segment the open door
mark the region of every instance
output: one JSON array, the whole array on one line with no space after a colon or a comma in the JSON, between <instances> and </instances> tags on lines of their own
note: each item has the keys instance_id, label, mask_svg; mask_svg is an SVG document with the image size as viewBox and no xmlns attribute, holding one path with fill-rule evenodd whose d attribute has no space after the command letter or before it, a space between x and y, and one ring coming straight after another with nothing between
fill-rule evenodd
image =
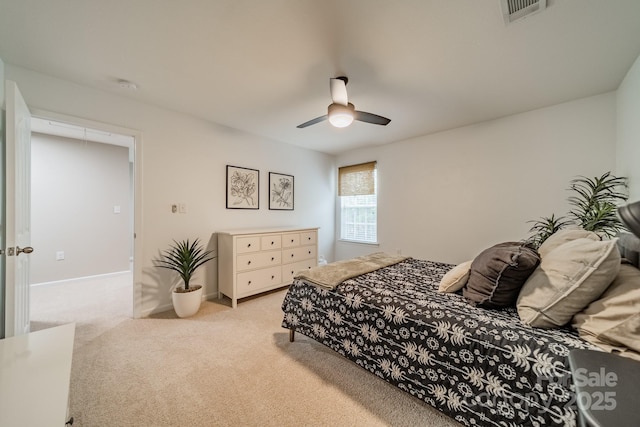
<instances>
[{"instance_id":1,"label":"open door","mask_svg":"<svg viewBox=\"0 0 640 427\"><path fill-rule=\"evenodd\" d=\"M29 255L33 250L30 246L30 215L31 197L30 190L31 136L30 113L24 100L21 95L15 82L6 81L5 89L6 103L5 179L5 240L6 248L1 253L6 257L5 272L5 338L28 333L30 328L29 319L30 296L29 291Z\"/></svg>"}]
</instances>

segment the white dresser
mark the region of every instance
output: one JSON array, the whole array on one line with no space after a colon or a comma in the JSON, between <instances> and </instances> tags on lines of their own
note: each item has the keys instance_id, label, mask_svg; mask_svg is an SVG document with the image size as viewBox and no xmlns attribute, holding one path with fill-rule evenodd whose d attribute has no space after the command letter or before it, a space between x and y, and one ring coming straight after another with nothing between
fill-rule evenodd
<instances>
[{"instance_id":1,"label":"white dresser","mask_svg":"<svg viewBox=\"0 0 640 427\"><path fill-rule=\"evenodd\" d=\"M0 339L0 426L63 427L68 418L68 401L75 330L75 323L64 325L3 339Z\"/></svg>"},{"instance_id":2,"label":"white dresser","mask_svg":"<svg viewBox=\"0 0 640 427\"><path fill-rule=\"evenodd\" d=\"M276 229L262 229L217 231L218 251L218 295L220 299L223 294L231 298L233 308L237 307L237 300L246 297L291 284L295 274L299 271L311 268L317 265L317 240L318 228L280 228Z\"/></svg>"}]
</instances>

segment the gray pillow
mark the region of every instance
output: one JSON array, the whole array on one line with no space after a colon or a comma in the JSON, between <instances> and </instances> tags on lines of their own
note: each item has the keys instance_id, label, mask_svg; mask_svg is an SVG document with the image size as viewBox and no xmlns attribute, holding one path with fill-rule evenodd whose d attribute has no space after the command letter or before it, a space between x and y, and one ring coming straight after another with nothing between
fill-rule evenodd
<instances>
[{"instance_id":1,"label":"gray pillow","mask_svg":"<svg viewBox=\"0 0 640 427\"><path fill-rule=\"evenodd\" d=\"M486 308L498 308L514 306L521 288L527 279L539 264L540 259L536 251L518 242L504 242L483 250L472 262L468 280L466 285L463 289L463 295L469 303Z\"/></svg>"}]
</instances>

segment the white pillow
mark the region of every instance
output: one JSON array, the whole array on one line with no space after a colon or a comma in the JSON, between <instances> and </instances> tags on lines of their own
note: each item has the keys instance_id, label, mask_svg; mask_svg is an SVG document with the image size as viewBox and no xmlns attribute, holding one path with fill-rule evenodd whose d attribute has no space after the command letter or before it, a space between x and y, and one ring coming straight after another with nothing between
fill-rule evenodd
<instances>
[{"instance_id":1,"label":"white pillow","mask_svg":"<svg viewBox=\"0 0 640 427\"><path fill-rule=\"evenodd\" d=\"M458 291L465 286L469 278L472 260L459 264L444 275L440 282L438 292L446 292L450 293Z\"/></svg>"},{"instance_id":2,"label":"white pillow","mask_svg":"<svg viewBox=\"0 0 640 427\"><path fill-rule=\"evenodd\" d=\"M580 336L586 340L608 351L616 351L640 360L640 270L631 265L623 264L615 279L599 299L595 300L587 308L573 316L572 325L578 331Z\"/></svg>"},{"instance_id":3,"label":"white pillow","mask_svg":"<svg viewBox=\"0 0 640 427\"><path fill-rule=\"evenodd\" d=\"M542 243L538 249L538 252L541 258L545 256L554 249L570 241L580 238L586 238L595 241L599 241L602 239L594 232L585 230L581 228L569 228L565 229L561 229L550 236Z\"/></svg>"},{"instance_id":4,"label":"white pillow","mask_svg":"<svg viewBox=\"0 0 640 427\"><path fill-rule=\"evenodd\" d=\"M545 256L538 267L525 283L520 292L517 302L518 313L523 323L536 327L549 328L565 325L579 312L600 296L614 280L620 269L621 258L617 245L617 239L597 242L587 238L580 238L560 245Z\"/></svg>"}]
</instances>

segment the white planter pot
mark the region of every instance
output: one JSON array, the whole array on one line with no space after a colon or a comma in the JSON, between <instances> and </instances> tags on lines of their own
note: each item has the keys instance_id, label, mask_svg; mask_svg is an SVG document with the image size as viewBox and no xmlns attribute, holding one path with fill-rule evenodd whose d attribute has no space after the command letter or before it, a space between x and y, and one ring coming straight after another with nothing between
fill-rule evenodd
<instances>
[{"instance_id":1,"label":"white planter pot","mask_svg":"<svg viewBox=\"0 0 640 427\"><path fill-rule=\"evenodd\" d=\"M176 292L175 289L172 293L172 300L174 309L179 318L189 317L198 312L201 303L203 290L202 286L198 285L192 285L189 289L195 289L189 292Z\"/></svg>"}]
</instances>

